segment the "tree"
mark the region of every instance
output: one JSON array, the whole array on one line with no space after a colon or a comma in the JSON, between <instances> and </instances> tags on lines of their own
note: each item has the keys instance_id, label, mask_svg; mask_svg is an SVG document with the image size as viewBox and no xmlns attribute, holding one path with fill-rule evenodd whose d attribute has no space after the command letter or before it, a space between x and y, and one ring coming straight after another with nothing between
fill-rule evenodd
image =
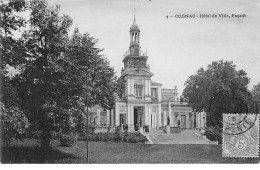
<instances>
[{"instance_id":1,"label":"tree","mask_svg":"<svg viewBox=\"0 0 260 170\"><path fill-rule=\"evenodd\" d=\"M104 98L101 103L102 107L108 109L109 111L109 126L108 131L110 131L111 124L112 120L111 121L112 113L112 109L114 109L115 105L115 101L117 96L116 91L116 87L117 89L116 84L117 83L114 79L114 81L109 83L112 83L108 86L111 88L107 89L106 87L103 89L102 89L104 97Z\"/></svg>"},{"instance_id":2,"label":"tree","mask_svg":"<svg viewBox=\"0 0 260 170\"><path fill-rule=\"evenodd\" d=\"M0 39L1 41L0 49L1 55L0 59L1 67L0 73L1 79L0 84L1 82L0 93L0 102L1 100L5 106L4 106L8 108L12 105L9 105L10 103L15 104L10 100L13 99L9 94L14 93L14 90L10 83L10 81L11 77L7 74L9 74L8 69L11 67L19 67L21 58L21 50L22 48L21 43L22 43L20 39L18 39L14 38L13 33L25 25L25 19L19 16L19 12L23 12L27 9L25 1L21 0L21 1L10 0L8 1L1 1L0 11L1 15Z\"/></svg>"},{"instance_id":3,"label":"tree","mask_svg":"<svg viewBox=\"0 0 260 170\"><path fill-rule=\"evenodd\" d=\"M68 49L65 54L66 58L71 62L67 69L71 76L69 81L72 82L75 89L80 97L84 99L84 103L87 108L95 106L97 104L107 108L111 104L108 102L112 102L113 92L115 88L114 84L116 79L114 69L108 65L109 63L106 58L100 55L101 50L95 47L98 41L86 33L82 35L79 32L78 28L76 28L73 35L69 42ZM83 111L84 107L80 109Z\"/></svg>"},{"instance_id":4,"label":"tree","mask_svg":"<svg viewBox=\"0 0 260 170\"><path fill-rule=\"evenodd\" d=\"M97 42L93 37L86 33L82 35L79 32L78 28L76 28L73 35L69 42L68 47L65 53L65 57L70 63L67 68L67 72L72 76L68 76L68 80L74 88L73 88L71 92L75 93L83 100L84 106L84 111L86 118L86 132L88 133L89 129L89 121L90 123L89 114L89 108L94 106L98 104L102 106L108 95L108 90L112 88L112 83L115 78L115 74L113 68L110 67L107 59L100 55L101 50L95 47ZM86 145L87 151L86 162L88 162L88 134L87 135Z\"/></svg>"},{"instance_id":5,"label":"tree","mask_svg":"<svg viewBox=\"0 0 260 170\"><path fill-rule=\"evenodd\" d=\"M111 119L112 115L112 111L115 107L116 99L118 97L122 97L123 93L125 89L125 84L124 79L118 79L113 75L115 74L110 74L110 76L105 76L104 79L106 83L107 84L103 84L101 88L102 88L102 93L101 106L104 108L109 110L109 114L110 114L109 118L110 118L109 122L109 126L108 131L110 131L111 124L112 120ZM109 72L107 69L106 72ZM114 117L115 119L115 114ZM113 71L112 69L111 71Z\"/></svg>"},{"instance_id":6,"label":"tree","mask_svg":"<svg viewBox=\"0 0 260 170\"><path fill-rule=\"evenodd\" d=\"M13 139L22 139L22 136L28 126L28 121L24 114L19 107L18 103L19 99L17 93L17 88L12 83L13 76L18 72L17 70L24 60L22 58L22 40L13 36L14 32L18 32L25 24L25 19L18 15L27 9L26 3L22 0L18 1L14 0L9 0L7 1L1 1L0 11L1 15L0 40L0 51L1 55L0 60L1 65L0 70L0 87L1 121L1 126L2 138L3 142L7 144Z\"/></svg>"},{"instance_id":7,"label":"tree","mask_svg":"<svg viewBox=\"0 0 260 170\"><path fill-rule=\"evenodd\" d=\"M23 66L21 74L14 79L14 82L18 88L19 98L21 99L20 106L31 124L35 127L35 131L39 131L41 136L41 146L44 148L49 148L52 135L53 132L59 132L61 127L69 121L70 113L68 104L71 100L71 94L67 93L68 84L64 83L66 74L64 74L64 68L67 63L68 62L61 57L61 52L65 50L67 44L69 27L72 25L72 20L68 15L59 16L59 6L49 7L46 1L40 1L34 0L30 2L29 10L31 12L29 21L30 29L23 34L24 46L23 56L26 61Z\"/></svg>"},{"instance_id":8,"label":"tree","mask_svg":"<svg viewBox=\"0 0 260 170\"><path fill-rule=\"evenodd\" d=\"M2 66L2 70L7 64L11 66L16 65L18 61L22 58L19 54L20 42L16 39L14 38L13 33L16 31L20 31L18 30L26 24L25 20L23 17L19 16L19 13L25 11L27 8L26 4L24 0L18 0L20 1L13 0L3 1L1 0L0 12L1 14L1 27L0 31L1 43L1 49L3 60L3 62L1 62Z\"/></svg>"},{"instance_id":9,"label":"tree","mask_svg":"<svg viewBox=\"0 0 260 170\"><path fill-rule=\"evenodd\" d=\"M205 110L209 114L209 118L207 124L210 125L222 127L222 113L226 113L237 112L237 113L248 112L253 109L253 102L249 92L248 93L247 87L249 80L245 71L243 70L236 70L236 66L230 61L225 61L221 60L219 61L215 61L210 65L208 65L207 70L200 68L195 75L190 76L188 80L185 83L185 88L183 92L182 97L191 104L192 108L198 111Z\"/></svg>"},{"instance_id":10,"label":"tree","mask_svg":"<svg viewBox=\"0 0 260 170\"><path fill-rule=\"evenodd\" d=\"M258 84L254 86L251 92L255 100L258 105L258 112L260 109L260 81Z\"/></svg>"}]
</instances>

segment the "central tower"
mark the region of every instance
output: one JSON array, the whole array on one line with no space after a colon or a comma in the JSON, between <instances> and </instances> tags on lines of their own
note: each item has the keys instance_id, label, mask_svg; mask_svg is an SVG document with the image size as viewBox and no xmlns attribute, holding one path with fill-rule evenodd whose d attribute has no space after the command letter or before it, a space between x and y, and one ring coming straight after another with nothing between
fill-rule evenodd
<instances>
[{"instance_id":1,"label":"central tower","mask_svg":"<svg viewBox=\"0 0 260 170\"><path fill-rule=\"evenodd\" d=\"M130 28L130 45L128 50L125 54L123 58L124 65L124 69L122 69L121 78L122 78L127 82L126 85L127 88L125 90L126 98L130 100L140 100L151 101L151 78L153 75L150 71L149 67L147 65L147 59L148 57L146 53L141 54L140 39L140 30L137 24L136 25L136 20L134 16L134 21L131 27Z\"/></svg>"},{"instance_id":2,"label":"central tower","mask_svg":"<svg viewBox=\"0 0 260 170\"><path fill-rule=\"evenodd\" d=\"M134 130L134 126L142 127L144 125L148 125L152 127L157 127L156 121L160 123L161 121L161 116L157 113L161 113L161 84L150 81L153 74L150 69L147 65L147 61L148 57L146 53L141 53L140 40L140 30L136 22L136 19L134 15L134 21L130 28L130 43L128 51L123 55L124 68L121 73L120 79L124 80L124 92L121 98L116 100L116 107L115 107L118 117L117 121L119 125L121 125L127 122L129 126L129 131L130 129Z\"/></svg>"},{"instance_id":3,"label":"central tower","mask_svg":"<svg viewBox=\"0 0 260 170\"><path fill-rule=\"evenodd\" d=\"M148 58L146 53L141 54L140 39L140 30L137 24L136 25L136 20L134 16L134 21L131 27L130 28L130 43L129 50L125 53L123 61L124 63L124 70L128 68L143 68L147 69L147 58Z\"/></svg>"}]
</instances>

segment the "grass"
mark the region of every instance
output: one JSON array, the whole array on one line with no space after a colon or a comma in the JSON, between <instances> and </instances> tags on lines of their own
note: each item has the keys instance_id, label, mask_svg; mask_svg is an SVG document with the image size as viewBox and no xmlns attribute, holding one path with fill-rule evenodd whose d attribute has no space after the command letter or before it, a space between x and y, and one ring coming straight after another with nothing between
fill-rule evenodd
<instances>
[{"instance_id":1,"label":"grass","mask_svg":"<svg viewBox=\"0 0 260 170\"><path fill-rule=\"evenodd\" d=\"M4 163L58 163L58 162L62 163L66 163L66 161L70 160L70 162L75 162L81 159L79 159L73 155L64 153L56 149L48 150L43 150L41 149L38 141L34 139L25 139L24 142L14 142L8 147L3 147L2 149L2 153L1 162Z\"/></svg>"},{"instance_id":2,"label":"grass","mask_svg":"<svg viewBox=\"0 0 260 170\"><path fill-rule=\"evenodd\" d=\"M202 163L258 163L260 159L238 158L223 158L221 155L222 150L221 145L154 145L138 143L139 144L104 142L89 142L89 163L95 163L99 164L104 163L110 164L127 163ZM11 147L3 148L2 163L84 163L85 159L85 154L86 142L80 141L71 147L63 147L56 145L53 150L42 152L37 144L37 141L33 140L28 140L23 143L13 144Z\"/></svg>"}]
</instances>

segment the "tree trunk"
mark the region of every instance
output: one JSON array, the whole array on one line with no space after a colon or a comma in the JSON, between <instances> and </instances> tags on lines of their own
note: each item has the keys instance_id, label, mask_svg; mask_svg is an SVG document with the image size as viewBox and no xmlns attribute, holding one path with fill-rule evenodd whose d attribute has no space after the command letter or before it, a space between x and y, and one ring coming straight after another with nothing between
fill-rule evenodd
<instances>
[{"instance_id":1,"label":"tree trunk","mask_svg":"<svg viewBox=\"0 0 260 170\"><path fill-rule=\"evenodd\" d=\"M50 146L51 140L51 132L48 130L44 130L43 132L42 130L41 137L41 148L45 149L49 149L52 147Z\"/></svg>"},{"instance_id":2,"label":"tree trunk","mask_svg":"<svg viewBox=\"0 0 260 170\"><path fill-rule=\"evenodd\" d=\"M51 139L51 128L50 121L47 116L45 111L42 111L41 116L41 121L40 125L41 131L41 148L45 149L47 149L45 150L50 149L51 145L50 147Z\"/></svg>"},{"instance_id":3,"label":"tree trunk","mask_svg":"<svg viewBox=\"0 0 260 170\"><path fill-rule=\"evenodd\" d=\"M108 132L110 132L111 124L111 111L112 109L110 107L109 112L110 116L109 117L110 121L109 119L109 125Z\"/></svg>"}]
</instances>

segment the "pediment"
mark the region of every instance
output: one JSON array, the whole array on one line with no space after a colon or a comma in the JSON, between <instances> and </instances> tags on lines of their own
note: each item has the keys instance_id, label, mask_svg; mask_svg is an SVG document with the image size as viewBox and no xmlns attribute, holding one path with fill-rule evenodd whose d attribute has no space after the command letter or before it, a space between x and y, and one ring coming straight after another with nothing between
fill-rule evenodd
<instances>
[{"instance_id":1,"label":"pediment","mask_svg":"<svg viewBox=\"0 0 260 170\"><path fill-rule=\"evenodd\" d=\"M153 75L153 73L146 69L139 68L135 68L133 69L129 69L124 71L121 76L130 75L147 76L152 77Z\"/></svg>"}]
</instances>

